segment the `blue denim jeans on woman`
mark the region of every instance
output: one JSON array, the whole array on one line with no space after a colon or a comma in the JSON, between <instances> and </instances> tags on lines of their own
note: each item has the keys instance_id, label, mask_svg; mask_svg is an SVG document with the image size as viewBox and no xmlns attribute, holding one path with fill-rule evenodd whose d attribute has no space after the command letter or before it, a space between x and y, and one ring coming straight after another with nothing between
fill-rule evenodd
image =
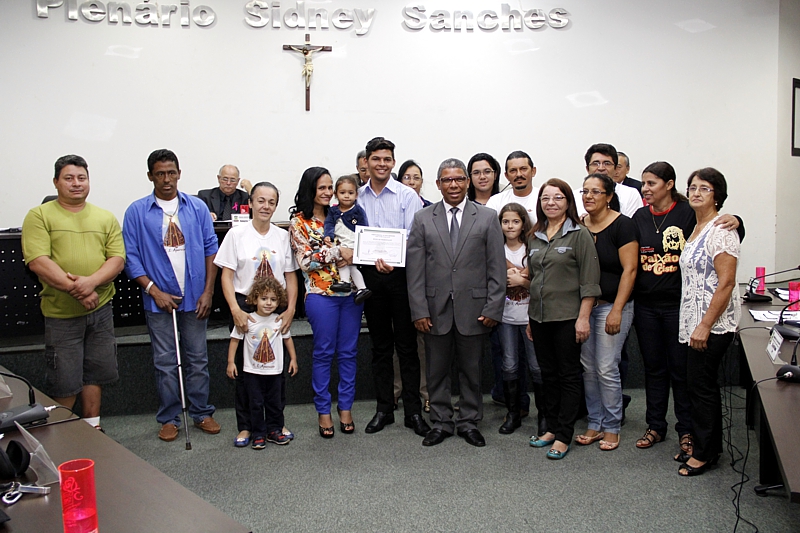
<instances>
[{"instance_id":1,"label":"blue denim jeans on woman","mask_svg":"<svg viewBox=\"0 0 800 533\"><path fill-rule=\"evenodd\" d=\"M526 363L533 383L542 384L541 371L536 356L533 343L526 334L527 324L519 325L500 323L497 327L502 353L502 378L507 381L519 379L519 365L522 358L521 347L524 346Z\"/></svg>"},{"instance_id":2,"label":"blue denim jeans on woman","mask_svg":"<svg viewBox=\"0 0 800 533\"><path fill-rule=\"evenodd\" d=\"M617 435L620 430L623 412L622 405L622 388L619 369L622 349L633 320L633 302L629 302L623 307L619 334L613 335L606 334L606 319L614 305L610 303L603 303L596 306L592 311L590 318L591 333L588 340L581 347L581 360L584 370L583 375L585 398L588 414L588 429L598 431L604 430Z\"/></svg>"},{"instance_id":3,"label":"blue denim jeans on woman","mask_svg":"<svg viewBox=\"0 0 800 533\"><path fill-rule=\"evenodd\" d=\"M195 311L185 312L175 311L177 317L185 392L189 416L197 423L214 414L215 408L208 403L209 389L209 379L206 334L207 319L198 320ZM159 406L156 419L160 424L173 423L180 428L181 422L180 416L182 409L178 376L176 349L172 315L168 313L157 313L145 311L154 359L156 385L159 396Z\"/></svg>"}]
</instances>

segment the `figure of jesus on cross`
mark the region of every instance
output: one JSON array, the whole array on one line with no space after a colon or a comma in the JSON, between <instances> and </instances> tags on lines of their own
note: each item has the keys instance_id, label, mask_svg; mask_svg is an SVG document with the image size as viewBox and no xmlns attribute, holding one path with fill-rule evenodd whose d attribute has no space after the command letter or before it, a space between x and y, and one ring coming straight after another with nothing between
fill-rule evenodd
<instances>
[{"instance_id":1,"label":"figure of jesus on cross","mask_svg":"<svg viewBox=\"0 0 800 533\"><path fill-rule=\"evenodd\" d=\"M313 53L323 51L332 51L332 46L312 46L310 43L310 34L305 34L305 42L302 46L296 45L283 45L283 50L288 50L302 53L305 60L301 75L305 77L306 99L306 111L310 111L310 89L311 77L313 73Z\"/></svg>"}]
</instances>

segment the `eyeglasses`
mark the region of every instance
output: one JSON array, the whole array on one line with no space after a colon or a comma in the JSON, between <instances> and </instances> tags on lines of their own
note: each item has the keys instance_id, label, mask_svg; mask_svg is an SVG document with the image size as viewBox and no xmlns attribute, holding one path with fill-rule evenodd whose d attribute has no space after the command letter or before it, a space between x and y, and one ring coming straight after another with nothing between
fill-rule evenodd
<instances>
[{"instance_id":1,"label":"eyeglasses","mask_svg":"<svg viewBox=\"0 0 800 533\"><path fill-rule=\"evenodd\" d=\"M588 190L590 189L581 189L580 192L583 196L591 196L595 197L608 194L607 192L602 190L596 189Z\"/></svg>"},{"instance_id":2,"label":"eyeglasses","mask_svg":"<svg viewBox=\"0 0 800 533\"><path fill-rule=\"evenodd\" d=\"M601 166L607 168L614 168L615 164L611 161L593 161L588 165L590 166L599 167Z\"/></svg>"},{"instance_id":3,"label":"eyeglasses","mask_svg":"<svg viewBox=\"0 0 800 533\"><path fill-rule=\"evenodd\" d=\"M711 188L706 186L690 186L687 190L687 195L692 194L698 191L700 191L703 195L708 194L714 191L715 190Z\"/></svg>"},{"instance_id":4,"label":"eyeglasses","mask_svg":"<svg viewBox=\"0 0 800 533\"><path fill-rule=\"evenodd\" d=\"M491 177L495 172L494 170L489 168L490 169L477 170L473 170L470 175L474 178L478 178L482 175L487 177Z\"/></svg>"},{"instance_id":5,"label":"eyeglasses","mask_svg":"<svg viewBox=\"0 0 800 533\"><path fill-rule=\"evenodd\" d=\"M239 181L239 178L224 178L220 177L219 180L222 182L231 184L236 183Z\"/></svg>"},{"instance_id":6,"label":"eyeglasses","mask_svg":"<svg viewBox=\"0 0 800 533\"><path fill-rule=\"evenodd\" d=\"M551 200L555 202L559 203L565 200L566 198L565 196L561 195L556 195L552 197L546 196L542 196L541 195L540 200L542 204L546 204L550 202Z\"/></svg>"},{"instance_id":7,"label":"eyeglasses","mask_svg":"<svg viewBox=\"0 0 800 533\"><path fill-rule=\"evenodd\" d=\"M422 177L419 176L403 175L401 179L404 181L422 181Z\"/></svg>"},{"instance_id":8,"label":"eyeglasses","mask_svg":"<svg viewBox=\"0 0 800 533\"><path fill-rule=\"evenodd\" d=\"M449 185L453 183L456 183L460 185L465 183L469 179L465 176L457 176L459 177L447 178L439 178L439 182L443 185Z\"/></svg>"}]
</instances>

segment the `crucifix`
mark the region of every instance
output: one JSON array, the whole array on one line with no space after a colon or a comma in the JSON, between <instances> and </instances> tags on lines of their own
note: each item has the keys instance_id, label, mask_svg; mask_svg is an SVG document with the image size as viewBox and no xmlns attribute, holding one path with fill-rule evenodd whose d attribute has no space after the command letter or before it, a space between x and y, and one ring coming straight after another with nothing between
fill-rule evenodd
<instances>
[{"instance_id":1,"label":"crucifix","mask_svg":"<svg viewBox=\"0 0 800 533\"><path fill-rule=\"evenodd\" d=\"M313 71L313 66L312 57L313 53L323 51L332 51L332 46L312 46L310 43L310 34L305 34L305 42L302 46L296 45L283 45L283 50L289 50L299 52L303 54L305 61L301 75L305 77L305 81L306 111L310 111L310 84Z\"/></svg>"}]
</instances>

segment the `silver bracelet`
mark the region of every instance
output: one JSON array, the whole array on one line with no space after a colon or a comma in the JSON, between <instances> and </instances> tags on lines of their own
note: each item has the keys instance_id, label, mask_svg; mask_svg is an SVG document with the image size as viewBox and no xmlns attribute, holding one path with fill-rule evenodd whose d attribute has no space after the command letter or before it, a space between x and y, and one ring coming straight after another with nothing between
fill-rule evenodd
<instances>
[{"instance_id":1,"label":"silver bracelet","mask_svg":"<svg viewBox=\"0 0 800 533\"><path fill-rule=\"evenodd\" d=\"M151 280L145 289L145 291L144 292L149 295L150 290L154 284L155 283Z\"/></svg>"}]
</instances>

